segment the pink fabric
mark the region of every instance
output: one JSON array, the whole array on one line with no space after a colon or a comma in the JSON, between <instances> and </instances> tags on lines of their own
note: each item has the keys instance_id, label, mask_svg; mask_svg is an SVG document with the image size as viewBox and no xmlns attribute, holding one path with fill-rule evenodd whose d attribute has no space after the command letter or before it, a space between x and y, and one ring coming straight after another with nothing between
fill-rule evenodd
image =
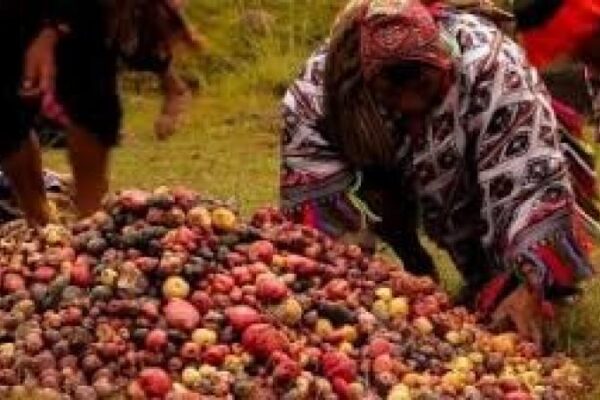
<instances>
[{"instance_id":1,"label":"pink fabric","mask_svg":"<svg viewBox=\"0 0 600 400\"><path fill-rule=\"evenodd\" d=\"M59 123L60 125L65 126L70 123L70 119L67 114L63 106L58 101L53 93L48 93L43 96L41 104L41 109L40 111L42 115L52 121Z\"/></svg>"}]
</instances>

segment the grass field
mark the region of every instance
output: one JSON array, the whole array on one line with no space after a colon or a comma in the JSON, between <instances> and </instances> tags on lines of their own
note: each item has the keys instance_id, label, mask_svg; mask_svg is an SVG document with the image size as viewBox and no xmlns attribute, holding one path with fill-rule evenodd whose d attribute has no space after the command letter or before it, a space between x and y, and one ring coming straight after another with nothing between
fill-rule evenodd
<instances>
[{"instance_id":1,"label":"grass field","mask_svg":"<svg viewBox=\"0 0 600 400\"><path fill-rule=\"evenodd\" d=\"M183 185L224 198L235 198L245 214L259 206L276 203L278 182L278 102L285 85L296 73L310 50L326 33L329 22L340 0L192 0L190 15L207 37L209 45L204 54L187 58L181 65L182 71L200 82L200 92L194 99L178 134L165 143L154 140L152 126L159 104L157 94L128 92L125 98L126 119L124 145L115 152L112 165L112 188L137 187L154 187L160 185ZM561 349L578 358L585 367L594 389L589 392L589 399L600 399L600 283L594 282L586 286L584 298L575 306L565 307L560 328L557 333ZM45 157L47 165L63 171L66 165L61 152L46 152ZM440 268L445 271L452 270L445 258L440 256Z\"/></svg>"}]
</instances>

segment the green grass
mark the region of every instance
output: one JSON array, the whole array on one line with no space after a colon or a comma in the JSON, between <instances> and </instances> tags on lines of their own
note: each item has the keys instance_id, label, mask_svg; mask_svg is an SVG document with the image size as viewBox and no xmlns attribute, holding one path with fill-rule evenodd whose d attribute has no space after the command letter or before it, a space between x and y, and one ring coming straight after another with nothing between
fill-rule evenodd
<instances>
[{"instance_id":1,"label":"green grass","mask_svg":"<svg viewBox=\"0 0 600 400\"><path fill-rule=\"evenodd\" d=\"M277 103L291 77L296 74L314 45L325 37L332 16L338 8L339 0L191 0L189 14L207 40L207 47L201 54L184 57L179 66L184 75L200 82L200 93L194 100L178 134L167 142L157 142L152 135L153 120L158 111L159 101L155 93L127 93L124 98L126 114L123 146L114 152L112 166L112 188L116 189L130 186L149 187L165 184L181 184L219 196L236 198L245 212L277 199L278 133ZM252 28L248 15L264 9L268 13L267 30L263 31ZM61 170L67 169L61 152L46 152L45 158L48 165Z\"/></svg>"},{"instance_id":2,"label":"green grass","mask_svg":"<svg viewBox=\"0 0 600 400\"><path fill-rule=\"evenodd\" d=\"M278 141L274 131L275 116L272 103L261 97L239 99L237 103L221 102L210 99L194 100L193 108L177 135L167 142L159 142L153 137L152 128L153 118L157 111L157 99L129 96L127 100L128 110L127 133L122 146L114 152L112 163L112 188L138 187L149 188L161 185L183 185L224 198L235 197L245 211L276 199L277 149ZM46 154L48 165L66 169L64 155L60 152L50 152Z\"/></svg>"},{"instance_id":3,"label":"green grass","mask_svg":"<svg viewBox=\"0 0 600 400\"><path fill-rule=\"evenodd\" d=\"M341 0L191 0L190 16L207 37L209 45L203 54L186 57L181 64L182 72L200 82L202 90L194 99L178 134L165 142L156 141L152 132L154 118L158 111L159 99L155 93L127 93L124 100L126 115L124 145L115 151L112 162L112 188L138 187L149 188L161 185L183 185L224 198L235 198L245 214L262 205L273 204L277 202L279 133L278 104L283 89L300 68L305 57L326 33L332 16ZM577 305L565 307L558 337L560 349L578 358L585 367L592 382L596 382L595 390L590 391L588 399L600 399L600 284L596 281L586 286L583 298ZM244 16L251 9L266 9L274 20L268 31L258 32L250 29ZM455 289L458 281L455 272L442 252L434 250L449 289ZM63 154L54 151L45 153L45 161L48 166L61 170L67 170Z\"/></svg>"}]
</instances>

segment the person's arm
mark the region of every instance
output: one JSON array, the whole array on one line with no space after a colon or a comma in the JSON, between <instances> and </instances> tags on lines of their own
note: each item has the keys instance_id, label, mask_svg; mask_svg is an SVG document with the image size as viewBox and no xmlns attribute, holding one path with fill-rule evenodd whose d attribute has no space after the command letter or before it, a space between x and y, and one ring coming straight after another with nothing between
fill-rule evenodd
<instances>
[{"instance_id":1,"label":"person's arm","mask_svg":"<svg viewBox=\"0 0 600 400\"><path fill-rule=\"evenodd\" d=\"M348 193L355 180L355 171L346 163L336 147L329 142L323 133L323 80L326 55L326 50L322 49L314 54L309 60L300 76L292 83L284 97L281 108L283 124L282 134L280 191L281 205L286 215L295 221L312 226L334 236L339 236L350 230L357 230L360 225L361 215L350 199Z\"/></svg>"},{"instance_id":2,"label":"person's arm","mask_svg":"<svg viewBox=\"0 0 600 400\"><path fill-rule=\"evenodd\" d=\"M56 71L55 58L55 48L59 39L59 35L57 30L50 26L44 26L33 40L27 50L24 56L24 61L22 82L21 95L25 98L39 99L46 94L53 92L54 88Z\"/></svg>"},{"instance_id":3,"label":"person's arm","mask_svg":"<svg viewBox=\"0 0 600 400\"><path fill-rule=\"evenodd\" d=\"M492 310L512 286L517 288L499 307L499 315L513 320L521 332L539 340L539 333L533 325L537 317L534 313L549 309L550 300L573 293L579 280L589 275L591 269L575 229L578 218L570 183L567 163L561 149L559 133L549 96L536 71L531 68L521 50L511 41L505 40L496 63L489 64L492 70L481 71L474 79L472 107L478 107L484 99L490 106L484 111L471 117L477 133L475 156L478 180L482 196L482 216L487 226L484 245L490 249L505 268L505 273L488 285L482 292L479 305L486 311Z\"/></svg>"}]
</instances>

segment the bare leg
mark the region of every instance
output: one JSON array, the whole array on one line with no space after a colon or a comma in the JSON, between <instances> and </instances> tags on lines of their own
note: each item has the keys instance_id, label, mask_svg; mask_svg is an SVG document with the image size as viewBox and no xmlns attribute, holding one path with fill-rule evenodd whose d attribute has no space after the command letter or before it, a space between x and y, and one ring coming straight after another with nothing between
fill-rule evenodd
<instances>
[{"instance_id":1,"label":"bare leg","mask_svg":"<svg viewBox=\"0 0 600 400\"><path fill-rule=\"evenodd\" d=\"M189 96L189 91L185 82L177 75L172 66L170 66L161 76L162 85L164 94L164 102L162 107L161 114L157 120L155 126L156 135L159 139L163 140L174 134L180 117L183 112Z\"/></svg>"},{"instance_id":2,"label":"bare leg","mask_svg":"<svg viewBox=\"0 0 600 400\"><path fill-rule=\"evenodd\" d=\"M102 199L108 188L108 171L109 149L102 145L93 135L83 128L76 126L69 127L68 141L69 155L74 180L75 190L75 200L81 216L87 216L95 212L100 208Z\"/></svg>"},{"instance_id":3,"label":"bare leg","mask_svg":"<svg viewBox=\"0 0 600 400\"><path fill-rule=\"evenodd\" d=\"M33 225L44 225L48 223L50 214L44 186L41 156L39 144L35 135L30 134L28 140L24 142L18 150L4 159L1 163L3 169L10 181L16 198L26 217L29 223Z\"/></svg>"}]
</instances>

